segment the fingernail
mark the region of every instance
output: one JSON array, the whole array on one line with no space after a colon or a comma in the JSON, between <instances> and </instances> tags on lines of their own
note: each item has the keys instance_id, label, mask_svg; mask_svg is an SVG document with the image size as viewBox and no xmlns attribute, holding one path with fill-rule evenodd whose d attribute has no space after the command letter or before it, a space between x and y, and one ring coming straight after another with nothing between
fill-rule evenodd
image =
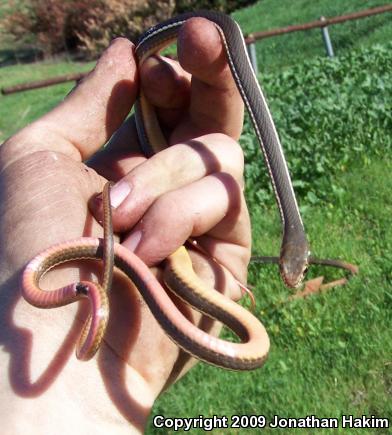
<instances>
[{"instance_id":1,"label":"fingernail","mask_svg":"<svg viewBox=\"0 0 392 435\"><path fill-rule=\"evenodd\" d=\"M127 247L130 251L135 252L139 244L142 237L142 232L141 230L137 230L127 238L127 240L123 243L125 247Z\"/></svg>"},{"instance_id":2,"label":"fingernail","mask_svg":"<svg viewBox=\"0 0 392 435\"><path fill-rule=\"evenodd\" d=\"M131 191L131 187L130 184L124 181L120 181L113 186L110 191L110 201L112 208L116 208L121 204Z\"/></svg>"}]
</instances>

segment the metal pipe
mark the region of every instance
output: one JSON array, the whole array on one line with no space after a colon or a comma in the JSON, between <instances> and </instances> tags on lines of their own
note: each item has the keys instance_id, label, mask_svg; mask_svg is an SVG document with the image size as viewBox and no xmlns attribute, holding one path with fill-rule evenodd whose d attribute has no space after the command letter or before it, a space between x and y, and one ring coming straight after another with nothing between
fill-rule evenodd
<instances>
[{"instance_id":1,"label":"metal pipe","mask_svg":"<svg viewBox=\"0 0 392 435\"><path fill-rule=\"evenodd\" d=\"M329 33L328 26L326 25L323 27L321 27L321 30L324 43L327 54L327 56L331 58L335 56L334 55L332 44ZM321 16L320 19L321 22L325 22L327 21L325 17Z\"/></svg>"},{"instance_id":2,"label":"metal pipe","mask_svg":"<svg viewBox=\"0 0 392 435\"><path fill-rule=\"evenodd\" d=\"M310 30L311 29L325 26L325 24L319 20L297 25L293 25L280 28L271 29L266 31L254 32L245 38L246 43L248 43L257 40L293 32ZM347 21L365 18L378 14L392 12L392 4L381 6L345 15L325 19L328 25L332 25L342 23Z\"/></svg>"},{"instance_id":3,"label":"metal pipe","mask_svg":"<svg viewBox=\"0 0 392 435\"><path fill-rule=\"evenodd\" d=\"M247 50L250 61L254 72L257 78L258 74L258 69L257 56L256 51L255 42L253 42L247 45Z\"/></svg>"}]
</instances>

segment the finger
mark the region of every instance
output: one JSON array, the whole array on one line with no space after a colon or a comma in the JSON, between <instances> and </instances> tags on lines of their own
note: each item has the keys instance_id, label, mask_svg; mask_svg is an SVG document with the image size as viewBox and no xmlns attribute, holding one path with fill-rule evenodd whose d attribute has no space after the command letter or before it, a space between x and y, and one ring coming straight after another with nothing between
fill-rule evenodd
<instances>
[{"instance_id":1,"label":"finger","mask_svg":"<svg viewBox=\"0 0 392 435\"><path fill-rule=\"evenodd\" d=\"M87 162L88 166L92 167L95 171L108 180L116 182L122 178L137 166L145 161L146 158L139 148L137 133L134 116L131 116L125 121L112 137L107 145L98 152L93 155Z\"/></svg>"},{"instance_id":2,"label":"finger","mask_svg":"<svg viewBox=\"0 0 392 435\"><path fill-rule=\"evenodd\" d=\"M193 248L190 249L189 244L187 244L188 252L192 261L192 266L196 274L206 283L215 289L222 292L233 300L237 301L243 296L243 292L239 284L239 282L246 286L247 280L247 269L249 261L245 259L250 257L249 250L237 245L227 245L230 249L223 258L216 258L205 249L203 254ZM244 257L245 261L237 261Z\"/></svg>"},{"instance_id":3,"label":"finger","mask_svg":"<svg viewBox=\"0 0 392 435\"><path fill-rule=\"evenodd\" d=\"M242 181L243 161L243 153L238 143L227 137L220 134L214 134L170 147L153 156L135 168L112 188L110 197L113 210L113 224L115 231L123 232L131 229L153 203L163 194L177 189L202 178L209 174L216 172L226 172L240 182ZM100 195L91 202L91 209L98 219L102 214L102 199Z\"/></svg>"},{"instance_id":4,"label":"finger","mask_svg":"<svg viewBox=\"0 0 392 435\"><path fill-rule=\"evenodd\" d=\"M246 206L239 183L228 173L217 173L206 177L193 183L160 196L148 210L129 236L123 241L123 245L133 251L149 265L156 265L172 253L190 237L197 237L212 230L216 237L216 242L222 241L227 245L237 245L244 250L249 250L250 245L249 224ZM238 269L240 269L238 262L243 266L241 257L236 263ZM223 229L218 229L221 225Z\"/></svg>"},{"instance_id":5,"label":"finger","mask_svg":"<svg viewBox=\"0 0 392 435\"><path fill-rule=\"evenodd\" d=\"M62 119L60 134L75 146L80 152L83 159L87 158L106 142L122 123L129 112L135 100L137 92L137 70L133 52L133 45L126 39L120 38L115 40L103 54L94 69L78 87L66 98L64 102L53 111L48 114L46 121L57 127Z\"/></svg>"},{"instance_id":6,"label":"finger","mask_svg":"<svg viewBox=\"0 0 392 435\"><path fill-rule=\"evenodd\" d=\"M85 77L79 85L53 110L20 132L12 143L20 143L19 147L13 146L12 152L25 154L42 150L58 151L78 160L84 160L88 158L102 146L122 123L133 105L137 92L137 70L133 52L133 44L123 38L117 38L102 55L93 71Z\"/></svg>"},{"instance_id":7,"label":"finger","mask_svg":"<svg viewBox=\"0 0 392 435\"><path fill-rule=\"evenodd\" d=\"M168 129L172 129L178 123L189 103L191 80L191 75L184 70L177 62L171 59L160 56L152 56L143 63L140 69L141 85L144 94L151 104L156 107L156 111L162 127Z\"/></svg>"},{"instance_id":8,"label":"finger","mask_svg":"<svg viewBox=\"0 0 392 435\"><path fill-rule=\"evenodd\" d=\"M184 109L189 103L190 75L179 66L178 62L158 56L152 56L141 65L140 74L141 85L144 93L151 103L155 106L161 127L164 131L172 129L183 115ZM139 145L134 116L126 120L111 138L109 144L93 156L87 163L105 178L116 181L124 176L143 160Z\"/></svg>"},{"instance_id":9,"label":"finger","mask_svg":"<svg viewBox=\"0 0 392 435\"><path fill-rule=\"evenodd\" d=\"M177 131L175 140L184 140L184 137L192 137L196 132L205 134L218 131L228 135L237 140L241 132L243 119L243 103L228 65L220 34L214 24L203 18L192 18L183 25L179 33L178 42L178 56L181 66L192 75L191 100L189 110L189 122Z\"/></svg>"}]
</instances>

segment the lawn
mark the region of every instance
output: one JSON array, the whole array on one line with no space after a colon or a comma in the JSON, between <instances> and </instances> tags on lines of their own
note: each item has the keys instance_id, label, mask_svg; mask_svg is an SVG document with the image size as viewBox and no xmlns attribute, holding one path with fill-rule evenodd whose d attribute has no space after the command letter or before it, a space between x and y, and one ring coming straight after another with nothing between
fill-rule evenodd
<instances>
[{"instance_id":1,"label":"lawn","mask_svg":"<svg viewBox=\"0 0 392 435\"><path fill-rule=\"evenodd\" d=\"M234 18L239 22L244 33L249 33L313 21L323 16L330 17L343 15L389 3L387 1L369 0L319 0L315 1L301 0L263 0L250 7L239 11L233 14ZM262 72L267 72L300 62L304 59L325 54L325 50L320 29L314 29L304 32L298 32L262 40L256 44L259 67ZM342 24L331 26L329 31L335 54L340 55L356 47L365 47L375 43L390 40L392 36L391 13L386 13L359 20L349 21Z\"/></svg>"},{"instance_id":2,"label":"lawn","mask_svg":"<svg viewBox=\"0 0 392 435\"><path fill-rule=\"evenodd\" d=\"M389 223L392 210L390 192L392 188L391 161L375 161L365 168L352 167L353 171L338 178L338 183L344 190L343 206L331 212L321 205L313 208L307 214L305 221L314 252L321 255L345 258L359 265L361 273L346 286L331 290L324 294L289 303L285 302L290 293L280 282L275 269L251 265L250 282L256 285L257 307L256 312L267 326L272 344L270 357L262 369L249 373L227 372L201 364L157 401L153 415L164 415L168 417L180 417L250 415L265 415L270 422L274 415L285 417L305 417L309 415L338 418L342 415L392 417L392 351L390 327L392 302L391 281L391 256L392 236ZM275 209L254 215L253 223L255 244L254 251L272 253L277 251L280 242L278 221ZM264 428L263 433L286 434L286 430ZM316 433L305 428L289 431L296 434ZM261 433L258 429L232 431L227 433ZM152 428L152 419L148 433L175 433ZM355 430L358 434L374 433L368 430ZM315 270L310 270L311 276L316 276ZM203 433L200 429L190 433ZM321 429L318 433L330 433ZM377 433L389 433L380 429ZM344 432L341 428L336 433Z\"/></svg>"},{"instance_id":3,"label":"lawn","mask_svg":"<svg viewBox=\"0 0 392 435\"><path fill-rule=\"evenodd\" d=\"M358 265L361 272L345 286L302 300L287 302L290 292L283 285L274 266L250 265L249 282L254 286L257 303L255 313L267 327L272 343L269 359L263 368L249 373L231 372L200 364L155 403L147 434L174 433L153 427L153 417L159 414L169 417L227 416L240 415L262 415L269 421L276 415L283 417L305 417L309 415L339 418L343 415L388 417L392 424L392 343L390 330L392 318L392 234L390 220L392 213L392 163L391 156L392 109L392 56L390 13L380 16L332 27L330 31L337 58L326 60L319 29L269 39L257 44L262 82L285 149L314 255L343 258ZM320 15L332 16L381 5L376 1L348 0L311 2L303 0L264 1L233 14L246 33L318 19ZM246 123L241 142L246 150L247 164L246 172L247 190L253 225L254 253L267 255L278 253L281 238L279 218L264 171L255 161L260 156L250 126ZM40 90L0 97L0 141L57 104L74 84L65 84ZM82 64L62 59L27 65L21 64L0 68L0 87L71 72L90 70L93 64ZM312 278L322 273L331 278L340 274L313 267L309 273ZM260 433L260 429L232 429L213 433ZM285 434L288 429L273 429L266 427L264 433ZM294 434L316 433L308 428L289 431ZM356 429L357 434L376 433L373 429ZM378 430L377 434L387 434L389 430ZM190 433L204 433L199 428ZM320 429L317 433L331 433ZM340 427L335 433L344 433Z\"/></svg>"},{"instance_id":4,"label":"lawn","mask_svg":"<svg viewBox=\"0 0 392 435\"><path fill-rule=\"evenodd\" d=\"M39 117L58 104L73 87L75 83L69 82L67 83L31 91L23 92L4 96L0 94L0 142L21 128ZM46 78L74 72L87 71L93 68L93 63L80 63L63 60L59 61L49 60L48 61L30 64L18 64L0 68L0 86L11 86L17 84Z\"/></svg>"},{"instance_id":5,"label":"lawn","mask_svg":"<svg viewBox=\"0 0 392 435\"><path fill-rule=\"evenodd\" d=\"M392 147L391 76L392 66L391 43L355 51L333 60L311 59L277 73L262 76L267 95L272 98L271 106L286 152L313 252L315 256L342 258L359 266L361 272L345 286L302 300L287 302L290 292L283 285L274 266L251 265L249 279L256 289L257 306L256 313L267 327L272 343L272 350L265 367L251 373L231 373L201 364L156 403L154 415L193 417L203 416L264 415L270 422L274 415L285 417L303 417L313 415L340 419L342 415L392 417L392 348L390 331L392 300L392 233L389 221L392 210L392 161L390 157ZM247 163L246 171L247 195L252 217L254 253L269 255L279 252L281 238L278 214L273 202L265 173L257 162L259 151L247 122L241 141L246 151ZM308 274L313 277L323 274L330 280L340 275L335 272L313 267ZM259 429L230 430L229 433L259 433ZM266 427L264 433L286 433L288 429L274 429ZM153 428L151 419L149 433L167 433ZM315 433L307 429L295 429L293 433ZM374 433L366 428L355 433Z\"/></svg>"}]
</instances>

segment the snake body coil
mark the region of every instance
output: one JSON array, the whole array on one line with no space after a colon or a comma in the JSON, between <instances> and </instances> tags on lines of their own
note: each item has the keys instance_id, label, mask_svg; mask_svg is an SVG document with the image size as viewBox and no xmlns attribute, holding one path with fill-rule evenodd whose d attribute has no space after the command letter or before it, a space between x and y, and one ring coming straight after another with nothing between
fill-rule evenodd
<instances>
[{"instance_id":1,"label":"snake body coil","mask_svg":"<svg viewBox=\"0 0 392 435\"><path fill-rule=\"evenodd\" d=\"M157 320L165 331L179 346L192 355L209 363L225 368L237 370L249 370L262 365L268 353L269 339L264 327L253 315L240 306L204 284L194 273L185 248L180 248L179 257L174 254L168 258L164 278L174 292L180 286L179 296L187 300L186 289L191 290L191 305L224 323L240 336L244 343L231 343L212 336L201 330L185 317L147 266L134 254L116 242L113 247L114 264L128 276L139 290L142 296ZM97 284L89 282L76 283L53 291L45 291L39 288L39 280L49 269L67 261L85 259L103 259L103 239L83 237L51 247L34 258L25 269L22 280L23 297L32 305L42 308L52 308L68 304L83 298L88 298L91 302L91 316L86 322L77 347L77 355L79 359L87 360L93 356L101 343L105 330L109 313L106 290ZM208 310L203 303L194 303L195 299L213 301Z\"/></svg>"}]
</instances>

